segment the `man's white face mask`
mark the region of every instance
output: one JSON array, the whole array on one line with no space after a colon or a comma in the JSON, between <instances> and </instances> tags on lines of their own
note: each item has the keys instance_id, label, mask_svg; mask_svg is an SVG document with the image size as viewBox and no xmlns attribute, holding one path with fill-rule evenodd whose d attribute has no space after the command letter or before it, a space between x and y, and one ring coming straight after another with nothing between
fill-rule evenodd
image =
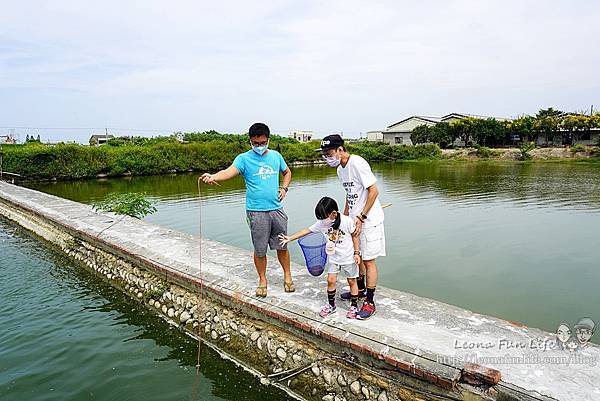
<instances>
[{"instance_id":1,"label":"man's white face mask","mask_svg":"<svg viewBox=\"0 0 600 401\"><path fill-rule=\"evenodd\" d=\"M266 151L268 148L268 140L267 143L263 145L259 146L255 146L251 141L251 146L253 151L262 156Z\"/></svg>"},{"instance_id":2,"label":"man's white face mask","mask_svg":"<svg viewBox=\"0 0 600 401\"><path fill-rule=\"evenodd\" d=\"M327 164L331 167L337 167L340 165L341 161L337 156L337 150L331 155L324 155L323 157Z\"/></svg>"}]
</instances>

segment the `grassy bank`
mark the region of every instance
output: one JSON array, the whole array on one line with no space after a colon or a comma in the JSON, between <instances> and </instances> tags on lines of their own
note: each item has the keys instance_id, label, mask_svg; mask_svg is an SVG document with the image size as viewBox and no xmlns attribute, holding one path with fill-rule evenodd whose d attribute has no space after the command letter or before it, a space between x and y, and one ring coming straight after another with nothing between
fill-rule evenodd
<instances>
[{"instance_id":1,"label":"grassy bank","mask_svg":"<svg viewBox=\"0 0 600 401\"><path fill-rule=\"evenodd\" d=\"M201 172L218 170L227 167L239 153L249 150L248 138L244 135L220 134L216 132L190 133L184 135L184 144L171 137L147 138L116 138L101 146L87 146L75 144L46 145L36 142L19 145L2 145L3 170L19 174L25 178L34 180L91 178L100 176L151 175L191 171ZM492 149L483 147L468 149L441 150L436 144L426 144L414 146L392 146L381 143L364 142L348 144L348 151L362 156L369 161L449 160L464 161L491 160L523 160L520 149ZM280 151L288 163L302 163L320 161L320 153L313 151L320 146L318 142L304 143L273 135L270 142L270 148ZM600 162L600 153L597 148L562 148L531 149L528 159L535 161L575 161Z\"/></svg>"},{"instance_id":2,"label":"grassy bank","mask_svg":"<svg viewBox=\"0 0 600 401\"><path fill-rule=\"evenodd\" d=\"M30 143L23 145L4 145L2 149L3 155L3 170L18 174L28 179L75 179L101 176L148 175L190 171L214 171L229 166L237 154L249 150L247 136L235 135L222 135L215 133L209 135L193 134L186 134L186 143L181 143L171 138L155 141L117 141L101 146L87 146L72 144L45 145L38 143ZM402 147L362 142L349 145L349 150L364 157L370 161L416 160L425 158L436 159L441 157L441 151L437 145L421 145L413 147ZM314 151L319 146L319 142L303 143L279 137L273 137L270 144L271 148L279 150L288 163L301 162L310 162L320 160L320 155Z\"/></svg>"}]
</instances>

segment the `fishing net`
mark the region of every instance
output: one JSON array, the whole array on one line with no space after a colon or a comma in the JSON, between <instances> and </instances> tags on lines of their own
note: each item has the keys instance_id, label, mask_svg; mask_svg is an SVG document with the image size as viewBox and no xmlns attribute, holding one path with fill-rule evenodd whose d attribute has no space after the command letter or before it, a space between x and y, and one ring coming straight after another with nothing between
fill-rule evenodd
<instances>
[{"instance_id":1,"label":"fishing net","mask_svg":"<svg viewBox=\"0 0 600 401\"><path fill-rule=\"evenodd\" d=\"M298 243L303 253L309 273L314 276L320 276L323 272L327 261L326 246L326 238L322 233L318 232L309 234L299 240Z\"/></svg>"}]
</instances>

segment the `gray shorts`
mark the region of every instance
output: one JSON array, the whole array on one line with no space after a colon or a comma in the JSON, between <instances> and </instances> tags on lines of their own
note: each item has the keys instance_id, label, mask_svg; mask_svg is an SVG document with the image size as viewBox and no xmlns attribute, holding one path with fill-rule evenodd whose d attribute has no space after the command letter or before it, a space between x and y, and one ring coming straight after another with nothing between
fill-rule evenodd
<instances>
[{"instance_id":1,"label":"gray shorts","mask_svg":"<svg viewBox=\"0 0 600 401\"><path fill-rule=\"evenodd\" d=\"M337 274L342 270L347 278L358 278L359 274L359 267L356 263L346 264L342 265L329 262L327 264L327 274Z\"/></svg>"},{"instance_id":2,"label":"gray shorts","mask_svg":"<svg viewBox=\"0 0 600 401\"><path fill-rule=\"evenodd\" d=\"M287 229L288 217L282 209L271 211L247 211L247 221L250 228L252 241L255 255L261 257L266 256L268 245L271 250L287 250L287 244L282 246L278 237L281 233L287 235Z\"/></svg>"}]
</instances>

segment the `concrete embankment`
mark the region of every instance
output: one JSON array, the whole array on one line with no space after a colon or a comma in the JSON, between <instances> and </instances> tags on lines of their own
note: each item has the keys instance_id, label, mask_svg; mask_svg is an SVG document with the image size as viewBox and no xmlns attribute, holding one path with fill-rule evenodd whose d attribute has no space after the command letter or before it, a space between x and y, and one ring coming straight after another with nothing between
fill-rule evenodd
<instances>
[{"instance_id":1,"label":"concrete embankment","mask_svg":"<svg viewBox=\"0 0 600 401\"><path fill-rule=\"evenodd\" d=\"M277 264L269 264L269 297L260 300L253 296L256 280L250 252L126 217L97 213L89 206L10 184L0 182L0 214L49 241L93 271L190 335L202 337L204 341L261 375L264 383L275 383L308 400L524 400L600 400L600 348L592 344L575 351L553 349L554 334L412 295L384 288L378 289L378 313L368 321L347 320L343 312L324 320L317 316L324 299L324 278L313 278L299 265L292 266L297 288L297 293L288 294L283 291L283 278ZM199 297L200 282L203 288L203 298Z\"/></svg>"}]
</instances>

